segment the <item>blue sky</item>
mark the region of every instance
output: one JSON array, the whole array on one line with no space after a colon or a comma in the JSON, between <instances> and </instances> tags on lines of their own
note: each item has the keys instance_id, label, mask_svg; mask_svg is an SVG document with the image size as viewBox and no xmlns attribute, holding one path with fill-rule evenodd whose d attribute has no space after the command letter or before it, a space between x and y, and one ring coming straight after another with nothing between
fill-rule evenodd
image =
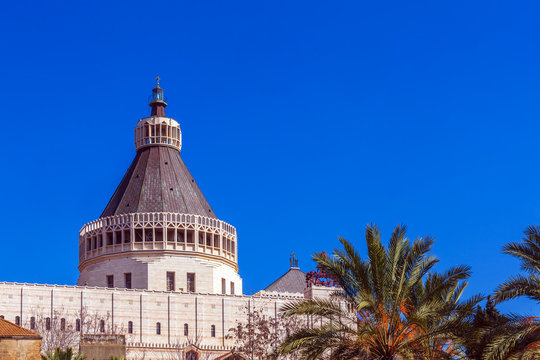
<instances>
[{"instance_id":1,"label":"blue sky","mask_svg":"<svg viewBox=\"0 0 540 360\"><path fill-rule=\"evenodd\" d=\"M433 253L441 258L439 271L455 264L470 264L474 272L468 293L489 293L503 280L519 271L519 262L499 252L504 243L519 240L527 225L540 223L540 176L538 138L540 127L540 53L538 21L539 2L467 1L438 2L430 1L273 1L47 2L20 1L4 3L0 16L2 40L0 104L3 111L2 205L0 209L2 256L0 280L24 282L74 284L78 276L78 231L84 223L98 218L134 156L133 129L138 119L149 114L147 99L158 72L169 100L167 114L182 123L183 143L182 156L218 216L238 228L240 268L246 294L263 288L287 270L289 254L296 251L302 270L312 269L311 253L338 246L337 236L346 237L362 249L365 224L376 222L386 239L396 224L407 224L410 238L430 234L437 238ZM504 311L538 313L540 306L525 300L502 305Z\"/></svg>"}]
</instances>

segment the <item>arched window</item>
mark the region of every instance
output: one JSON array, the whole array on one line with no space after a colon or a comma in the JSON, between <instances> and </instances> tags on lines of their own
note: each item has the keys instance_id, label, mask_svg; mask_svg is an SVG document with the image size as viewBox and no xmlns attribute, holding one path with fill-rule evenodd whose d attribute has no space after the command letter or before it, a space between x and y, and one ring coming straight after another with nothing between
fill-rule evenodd
<instances>
[{"instance_id":1,"label":"arched window","mask_svg":"<svg viewBox=\"0 0 540 360\"><path fill-rule=\"evenodd\" d=\"M76 331L81 331L81 324L80 319L76 319Z\"/></svg>"},{"instance_id":2,"label":"arched window","mask_svg":"<svg viewBox=\"0 0 540 360\"><path fill-rule=\"evenodd\" d=\"M106 321L102 320L100 322L100 332L104 333L105 331L105 322Z\"/></svg>"},{"instance_id":3,"label":"arched window","mask_svg":"<svg viewBox=\"0 0 540 360\"><path fill-rule=\"evenodd\" d=\"M184 336L188 336L189 334L189 328L187 323L185 323L184 326Z\"/></svg>"},{"instance_id":4,"label":"arched window","mask_svg":"<svg viewBox=\"0 0 540 360\"><path fill-rule=\"evenodd\" d=\"M216 336L216 332L215 329L216 331L215 325L211 325L211 337L215 337Z\"/></svg>"},{"instance_id":5,"label":"arched window","mask_svg":"<svg viewBox=\"0 0 540 360\"><path fill-rule=\"evenodd\" d=\"M128 333L131 334L133 333L133 323L134 322L130 321L128 323Z\"/></svg>"},{"instance_id":6,"label":"arched window","mask_svg":"<svg viewBox=\"0 0 540 360\"><path fill-rule=\"evenodd\" d=\"M17 316L15 318L15 324L17 325L21 325L20 322L20 318L21 317Z\"/></svg>"},{"instance_id":7,"label":"arched window","mask_svg":"<svg viewBox=\"0 0 540 360\"><path fill-rule=\"evenodd\" d=\"M31 317L30 324L30 329L34 330L35 328L36 323L35 322L35 317Z\"/></svg>"},{"instance_id":8,"label":"arched window","mask_svg":"<svg viewBox=\"0 0 540 360\"><path fill-rule=\"evenodd\" d=\"M51 328L51 318L47 317L46 320L46 330L50 330Z\"/></svg>"},{"instance_id":9,"label":"arched window","mask_svg":"<svg viewBox=\"0 0 540 360\"><path fill-rule=\"evenodd\" d=\"M60 329L61 331L65 331L66 329L66 322L65 318L61 318L60 325Z\"/></svg>"},{"instance_id":10,"label":"arched window","mask_svg":"<svg viewBox=\"0 0 540 360\"><path fill-rule=\"evenodd\" d=\"M158 322L156 324L156 333L157 335L161 335L161 324L162 323Z\"/></svg>"}]
</instances>

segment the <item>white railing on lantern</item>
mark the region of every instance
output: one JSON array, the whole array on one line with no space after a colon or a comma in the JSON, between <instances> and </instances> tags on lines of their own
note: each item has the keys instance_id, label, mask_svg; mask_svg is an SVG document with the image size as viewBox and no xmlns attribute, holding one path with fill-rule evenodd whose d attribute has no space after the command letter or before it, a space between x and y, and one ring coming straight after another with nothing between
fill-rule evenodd
<instances>
[{"instance_id":1,"label":"white railing on lantern","mask_svg":"<svg viewBox=\"0 0 540 360\"><path fill-rule=\"evenodd\" d=\"M173 125L171 125L165 122L160 124L151 124L145 123L142 125L138 125L135 129L135 145L136 149L146 146L157 144L163 144L175 147L176 148L181 149L182 144L181 139L181 131L178 124L175 121Z\"/></svg>"},{"instance_id":2,"label":"white railing on lantern","mask_svg":"<svg viewBox=\"0 0 540 360\"><path fill-rule=\"evenodd\" d=\"M195 252L219 256L236 263L237 259L236 230L232 225L217 219L198 215L160 212L155 213L140 213L122 214L98 219L87 224L80 230L79 244L80 262L99 256L118 252L144 250L171 250Z\"/></svg>"}]
</instances>

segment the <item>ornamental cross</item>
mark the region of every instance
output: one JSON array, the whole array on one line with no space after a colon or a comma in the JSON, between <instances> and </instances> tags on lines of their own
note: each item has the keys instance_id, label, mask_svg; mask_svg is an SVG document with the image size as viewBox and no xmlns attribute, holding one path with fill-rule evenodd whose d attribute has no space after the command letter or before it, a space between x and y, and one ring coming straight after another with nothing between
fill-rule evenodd
<instances>
[{"instance_id":1,"label":"ornamental cross","mask_svg":"<svg viewBox=\"0 0 540 360\"><path fill-rule=\"evenodd\" d=\"M293 267L298 267L298 260L295 253L293 252L290 257L290 266Z\"/></svg>"}]
</instances>

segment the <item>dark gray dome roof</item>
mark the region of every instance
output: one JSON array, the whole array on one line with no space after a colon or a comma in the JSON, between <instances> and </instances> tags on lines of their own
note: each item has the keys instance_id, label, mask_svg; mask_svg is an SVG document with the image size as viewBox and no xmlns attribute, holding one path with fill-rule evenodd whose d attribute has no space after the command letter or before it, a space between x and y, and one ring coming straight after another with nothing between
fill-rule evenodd
<instances>
[{"instance_id":1,"label":"dark gray dome roof","mask_svg":"<svg viewBox=\"0 0 540 360\"><path fill-rule=\"evenodd\" d=\"M298 268L292 266L287 272L263 290L265 291L278 292L299 293L303 293L306 287L306 274Z\"/></svg>"},{"instance_id":2,"label":"dark gray dome roof","mask_svg":"<svg viewBox=\"0 0 540 360\"><path fill-rule=\"evenodd\" d=\"M105 217L120 214L143 212L167 212L199 215L216 218L214 213L180 156L178 150L165 146L150 146L139 150L136 156L101 216Z\"/></svg>"}]
</instances>

